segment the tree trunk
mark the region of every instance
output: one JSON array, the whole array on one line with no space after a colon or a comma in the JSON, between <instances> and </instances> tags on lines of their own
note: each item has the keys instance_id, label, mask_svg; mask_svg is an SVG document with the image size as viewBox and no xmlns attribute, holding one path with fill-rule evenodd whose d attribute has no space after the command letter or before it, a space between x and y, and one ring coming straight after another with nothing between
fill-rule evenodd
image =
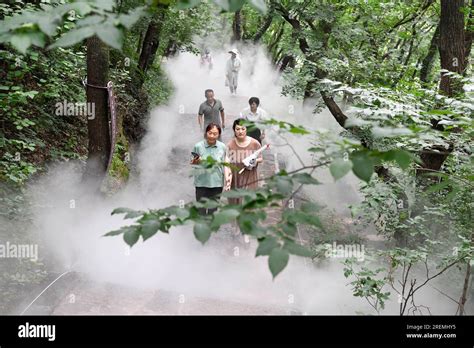
<instances>
[{"instance_id":1,"label":"tree trunk","mask_svg":"<svg viewBox=\"0 0 474 348\"><path fill-rule=\"evenodd\" d=\"M474 0L471 0L471 6L465 36L465 66L467 67L469 64L469 60L474 34L473 28L474 24ZM471 266L468 260L466 267L466 272L463 289L459 303L459 315L463 315L466 314L465 309L465 304L467 300L470 281L471 275ZM474 246L474 233L471 233L471 246Z\"/></svg>"},{"instance_id":2,"label":"tree trunk","mask_svg":"<svg viewBox=\"0 0 474 348\"><path fill-rule=\"evenodd\" d=\"M123 126L124 132L127 138L131 143L140 141L145 132L144 123L145 118L148 112L149 102L146 94L142 89L143 83L145 82L146 72L153 63L160 44L160 35L167 15L168 5L157 4L157 9L152 18L142 39L140 54L137 66L133 71L131 80L126 85L127 92L133 97L135 101L133 105L123 117Z\"/></svg>"},{"instance_id":3,"label":"tree trunk","mask_svg":"<svg viewBox=\"0 0 474 348\"><path fill-rule=\"evenodd\" d=\"M261 39L270 26L273 20L274 10L271 6L268 12L263 21L262 25L255 35L252 42L257 43Z\"/></svg>"},{"instance_id":4,"label":"tree trunk","mask_svg":"<svg viewBox=\"0 0 474 348\"><path fill-rule=\"evenodd\" d=\"M465 0L441 0L440 40L439 48L441 63L441 68L459 74L463 74L466 68L464 15L461 9L465 5ZM448 96L452 96L462 90L462 85L457 81L442 73L440 85L440 92Z\"/></svg>"},{"instance_id":5,"label":"tree trunk","mask_svg":"<svg viewBox=\"0 0 474 348\"><path fill-rule=\"evenodd\" d=\"M270 52L274 58L274 55L275 57L274 51L280 41L282 36L283 36L284 30L284 24L285 23L281 24L276 33L276 35L273 35L274 39L267 47L268 52ZM272 61L276 62L275 60Z\"/></svg>"},{"instance_id":6,"label":"tree trunk","mask_svg":"<svg viewBox=\"0 0 474 348\"><path fill-rule=\"evenodd\" d=\"M418 67L420 67L422 62L422 58L420 57L419 56L415 65L415 69L414 69L412 74L411 79L415 79L415 78L418 73Z\"/></svg>"},{"instance_id":7,"label":"tree trunk","mask_svg":"<svg viewBox=\"0 0 474 348\"><path fill-rule=\"evenodd\" d=\"M282 72L288 67L294 68L295 66L295 58L291 55L284 55L279 64L278 63L280 72Z\"/></svg>"},{"instance_id":8,"label":"tree trunk","mask_svg":"<svg viewBox=\"0 0 474 348\"><path fill-rule=\"evenodd\" d=\"M277 63L280 62L282 54L283 54L284 48L281 47L277 49L275 54L274 59L275 64L279 64Z\"/></svg>"},{"instance_id":9,"label":"tree trunk","mask_svg":"<svg viewBox=\"0 0 474 348\"><path fill-rule=\"evenodd\" d=\"M402 70L397 80L393 81L392 88L395 88L398 83L402 80L405 75L409 63L413 52L413 49L416 37L416 22L412 27L412 35L410 40L409 43L408 53L404 60L402 64ZM403 59L404 51L402 55L400 58L401 62Z\"/></svg>"},{"instance_id":10,"label":"tree trunk","mask_svg":"<svg viewBox=\"0 0 474 348\"><path fill-rule=\"evenodd\" d=\"M465 40L464 13L460 11L464 4L464 0L441 0L440 36L439 45L441 68L453 72L460 74L464 73L466 68L465 49ZM449 155L454 149L454 144L450 143L447 149L441 146L434 146L425 148L420 156L422 162L422 168L417 169L417 175L433 170L439 170ZM459 81L448 76L442 73L439 89L441 94L451 97L462 91L462 85ZM443 130L433 118L432 122L433 128Z\"/></svg>"},{"instance_id":11,"label":"tree trunk","mask_svg":"<svg viewBox=\"0 0 474 348\"><path fill-rule=\"evenodd\" d=\"M136 53L139 55L141 51L144 35L144 33L142 32L140 32L138 41L136 49Z\"/></svg>"},{"instance_id":12,"label":"tree trunk","mask_svg":"<svg viewBox=\"0 0 474 348\"><path fill-rule=\"evenodd\" d=\"M431 40L430 46L427 54L423 60L422 62L422 66L420 72L420 80L425 83L428 83L428 78L433 64L434 58L438 50L439 40L440 25L439 22Z\"/></svg>"},{"instance_id":13,"label":"tree trunk","mask_svg":"<svg viewBox=\"0 0 474 348\"><path fill-rule=\"evenodd\" d=\"M471 0L471 6L465 36L465 63L464 63L466 67L469 66L469 59L472 46L472 44L474 37L474 0Z\"/></svg>"},{"instance_id":14,"label":"tree trunk","mask_svg":"<svg viewBox=\"0 0 474 348\"><path fill-rule=\"evenodd\" d=\"M233 33L232 42L242 41L242 23L241 10L238 11L236 11L234 15L233 28Z\"/></svg>"},{"instance_id":15,"label":"tree trunk","mask_svg":"<svg viewBox=\"0 0 474 348\"><path fill-rule=\"evenodd\" d=\"M338 105L331 96L327 96L324 92L321 92L321 95L326 105L333 116L338 123L341 127L347 129L345 126L345 123L348 118L342 111Z\"/></svg>"},{"instance_id":16,"label":"tree trunk","mask_svg":"<svg viewBox=\"0 0 474 348\"><path fill-rule=\"evenodd\" d=\"M410 59L413 53L413 49L416 38L416 27L414 24L412 31L412 37L410 41L408 53L404 63L404 68L407 68L410 61ZM402 75L403 77L403 72Z\"/></svg>"},{"instance_id":17,"label":"tree trunk","mask_svg":"<svg viewBox=\"0 0 474 348\"><path fill-rule=\"evenodd\" d=\"M167 11L168 6L164 5L158 5L157 13L154 15L149 24L144 38L140 55L138 62L139 75L140 81L140 87L144 81L144 75L149 67L153 64L155 57L157 51L159 46L160 40L160 36L165 19Z\"/></svg>"},{"instance_id":18,"label":"tree trunk","mask_svg":"<svg viewBox=\"0 0 474 348\"><path fill-rule=\"evenodd\" d=\"M465 309L465 304L467 300L468 296L468 292L471 274L471 267L469 262L467 262L466 265L466 273L462 292L461 297L459 301L459 308L458 306L459 315L461 316L466 314Z\"/></svg>"},{"instance_id":19,"label":"tree trunk","mask_svg":"<svg viewBox=\"0 0 474 348\"><path fill-rule=\"evenodd\" d=\"M88 149L88 156L85 175L86 179L92 179L98 186L106 173L107 166L110 154L110 136L108 110L108 98L107 89L100 87L105 87L108 81L109 59L109 48L96 36L87 39L87 89L86 93L87 97L87 103L95 107L95 113L94 117L88 117L88 134L89 138Z\"/></svg>"}]
</instances>

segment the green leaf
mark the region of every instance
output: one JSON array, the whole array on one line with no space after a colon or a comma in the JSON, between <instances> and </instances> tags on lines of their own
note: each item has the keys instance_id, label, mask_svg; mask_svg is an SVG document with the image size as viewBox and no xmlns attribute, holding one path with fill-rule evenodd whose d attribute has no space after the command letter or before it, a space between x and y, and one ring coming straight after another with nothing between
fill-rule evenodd
<instances>
[{"instance_id":1,"label":"green leaf","mask_svg":"<svg viewBox=\"0 0 474 348\"><path fill-rule=\"evenodd\" d=\"M345 161L345 160L339 158L339 159L334 160L331 164L329 168L331 174L335 180L337 180L343 177L352 169L353 165L353 164L350 160Z\"/></svg>"},{"instance_id":2,"label":"green leaf","mask_svg":"<svg viewBox=\"0 0 474 348\"><path fill-rule=\"evenodd\" d=\"M300 210L306 213L313 213L322 209L324 207L314 202L306 202L302 204Z\"/></svg>"},{"instance_id":3,"label":"green leaf","mask_svg":"<svg viewBox=\"0 0 474 348\"><path fill-rule=\"evenodd\" d=\"M27 49L31 46L32 42L31 43L31 38L29 34L15 34L11 37L10 41L11 43L20 53L25 54Z\"/></svg>"},{"instance_id":4,"label":"green leaf","mask_svg":"<svg viewBox=\"0 0 474 348\"><path fill-rule=\"evenodd\" d=\"M379 127L375 126L371 128L372 136L376 139L381 138L400 137L398 136L410 135L413 133L410 129L403 127L393 128L395 127Z\"/></svg>"},{"instance_id":5,"label":"green leaf","mask_svg":"<svg viewBox=\"0 0 474 348\"><path fill-rule=\"evenodd\" d=\"M140 235L139 230L139 226L130 226L130 230L129 228L128 231L125 232L123 238L126 243L131 247L138 241Z\"/></svg>"},{"instance_id":6,"label":"green leaf","mask_svg":"<svg viewBox=\"0 0 474 348\"><path fill-rule=\"evenodd\" d=\"M28 91L23 94L30 98L32 99L40 92L36 91ZM26 121L30 124L32 125L36 124L33 122L28 120L24 120Z\"/></svg>"},{"instance_id":7,"label":"green leaf","mask_svg":"<svg viewBox=\"0 0 474 348\"><path fill-rule=\"evenodd\" d=\"M119 214L123 214L128 213L135 212L136 210L124 207L118 207L120 208L116 208L112 211L111 215Z\"/></svg>"},{"instance_id":8,"label":"green leaf","mask_svg":"<svg viewBox=\"0 0 474 348\"><path fill-rule=\"evenodd\" d=\"M461 190L457 187L453 187L451 191L447 196L446 194L446 198L449 202L450 201L455 197L457 196L457 195Z\"/></svg>"},{"instance_id":9,"label":"green leaf","mask_svg":"<svg viewBox=\"0 0 474 348\"><path fill-rule=\"evenodd\" d=\"M291 254L300 256L305 257L309 257L313 256L313 252L309 249L305 247L304 246L293 242L288 241L284 244L283 248L286 250Z\"/></svg>"},{"instance_id":10,"label":"green leaf","mask_svg":"<svg viewBox=\"0 0 474 348\"><path fill-rule=\"evenodd\" d=\"M382 154L382 159L386 160L387 161L396 161L402 169L407 169L410 164L412 160L412 155L408 152L403 150L399 150L398 149L394 150L391 150L386 152Z\"/></svg>"},{"instance_id":11,"label":"green leaf","mask_svg":"<svg viewBox=\"0 0 474 348\"><path fill-rule=\"evenodd\" d=\"M106 44L116 49L121 50L123 43L123 37L122 32L118 28L111 24L107 24L99 27L96 31L97 36Z\"/></svg>"},{"instance_id":12,"label":"green leaf","mask_svg":"<svg viewBox=\"0 0 474 348\"><path fill-rule=\"evenodd\" d=\"M241 9L245 2L245 0L213 0L214 3L220 7L225 11L230 12L235 12Z\"/></svg>"},{"instance_id":13,"label":"green leaf","mask_svg":"<svg viewBox=\"0 0 474 348\"><path fill-rule=\"evenodd\" d=\"M256 195L255 191L251 190L239 189L232 189L234 190L227 191L222 193L221 197L231 198L235 198L248 197L252 199L256 199Z\"/></svg>"},{"instance_id":14,"label":"green leaf","mask_svg":"<svg viewBox=\"0 0 474 348\"><path fill-rule=\"evenodd\" d=\"M280 192L285 195L286 195L292 192L293 188L293 183L291 179L292 178L286 177L276 176L275 179L276 186L279 192Z\"/></svg>"},{"instance_id":15,"label":"green leaf","mask_svg":"<svg viewBox=\"0 0 474 348\"><path fill-rule=\"evenodd\" d=\"M116 230L106 233L104 236L115 236L121 234L125 232L123 228Z\"/></svg>"},{"instance_id":16,"label":"green leaf","mask_svg":"<svg viewBox=\"0 0 474 348\"><path fill-rule=\"evenodd\" d=\"M194 7L198 5L201 1L202 0L178 0L176 7L178 10L182 10Z\"/></svg>"},{"instance_id":17,"label":"green leaf","mask_svg":"<svg viewBox=\"0 0 474 348\"><path fill-rule=\"evenodd\" d=\"M258 225L259 217L260 216L255 213L248 213L242 212L238 218L238 223L240 228L243 233L250 234L258 238L258 237L262 236L262 232L264 232L264 229Z\"/></svg>"},{"instance_id":18,"label":"green leaf","mask_svg":"<svg viewBox=\"0 0 474 348\"><path fill-rule=\"evenodd\" d=\"M268 236L263 239L259 240L259 245L256 251L256 256L269 255L273 249L278 248L279 244L276 238L271 236Z\"/></svg>"},{"instance_id":19,"label":"green leaf","mask_svg":"<svg viewBox=\"0 0 474 348\"><path fill-rule=\"evenodd\" d=\"M31 33L30 36L31 43L36 46L39 47L43 48L45 44L45 36L43 33L39 32L34 32L36 33Z\"/></svg>"},{"instance_id":20,"label":"green leaf","mask_svg":"<svg viewBox=\"0 0 474 348\"><path fill-rule=\"evenodd\" d=\"M351 158L353 165L352 169L355 175L364 181L369 182L374 171L374 163L372 159L368 155L366 152L356 152L351 154Z\"/></svg>"},{"instance_id":21,"label":"green leaf","mask_svg":"<svg viewBox=\"0 0 474 348\"><path fill-rule=\"evenodd\" d=\"M451 184L451 181L449 180L445 180L437 184L430 186L426 191L426 193L431 193L439 191L445 188Z\"/></svg>"},{"instance_id":22,"label":"green leaf","mask_svg":"<svg viewBox=\"0 0 474 348\"><path fill-rule=\"evenodd\" d=\"M318 179L313 178L310 174L306 173L299 173L292 175L292 177L291 177L293 180L302 184L309 184L316 185L321 183L317 180Z\"/></svg>"},{"instance_id":23,"label":"green leaf","mask_svg":"<svg viewBox=\"0 0 474 348\"><path fill-rule=\"evenodd\" d=\"M290 210L286 210L283 214L284 218L288 220L291 223L298 223L302 224L311 225L319 228L323 228L322 224L320 220L316 215L307 213L293 209L288 209Z\"/></svg>"},{"instance_id":24,"label":"green leaf","mask_svg":"<svg viewBox=\"0 0 474 348\"><path fill-rule=\"evenodd\" d=\"M312 147L307 150L310 152L325 152L325 149L321 147Z\"/></svg>"},{"instance_id":25,"label":"green leaf","mask_svg":"<svg viewBox=\"0 0 474 348\"><path fill-rule=\"evenodd\" d=\"M144 7L137 7L131 11L127 14L123 14L119 15L118 19L121 24L128 29L131 29L133 25L137 22L140 17L145 14Z\"/></svg>"},{"instance_id":26,"label":"green leaf","mask_svg":"<svg viewBox=\"0 0 474 348\"><path fill-rule=\"evenodd\" d=\"M243 208L245 210L262 208L267 207L270 202L271 201L265 198L260 197L257 199L250 200L246 199L243 201L247 203L244 203Z\"/></svg>"},{"instance_id":27,"label":"green leaf","mask_svg":"<svg viewBox=\"0 0 474 348\"><path fill-rule=\"evenodd\" d=\"M288 251L283 249L278 248L274 248L276 249L273 249L269 256L269 257L268 261L270 270L274 278L285 268L288 263L289 259L289 255Z\"/></svg>"},{"instance_id":28,"label":"green leaf","mask_svg":"<svg viewBox=\"0 0 474 348\"><path fill-rule=\"evenodd\" d=\"M264 0L249 0L249 4L255 8L257 10L263 14L266 14L267 12L267 8L266 4Z\"/></svg>"},{"instance_id":29,"label":"green leaf","mask_svg":"<svg viewBox=\"0 0 474 348\"><path fill-rule=\"evenodd\" d=\"M157 233L158 229L159 231L160 224L158 221L154 220L147 220L141 224L140 231L141 236L142 234L143 241L144 241L148 239Z\"/></svg>"},{"instance_id":30,"label":"green leaf","mask_svg":"<svg viewBox=\"0 0 474 348\"><path fill-rule=\"evenodd\" d=\"M75 29L71 30L62 36L51 45L47 49L52 49L58 47L67 47L75 44L85 39L94 35L94 30L90 27L81 27L83 28Z\"/></svg>"},{"instance_id":31,"label":"green leaf","mask_svg":"<svg viewBox=\"0 0 474 348\"><path fill-rule=\"evenodd\" d=\"M208 225L204 223L196 223L193 229L195 237L202 243L204 244L210 237L212 231Z\"/></svg>"},{"instance_id":32,"label":"green leaf","mask_svg":"<svg viewBox=\"0 0 474 348\"><path fill-rule=\"evenodd\" d=\"M190 213L188 209L182 208L178 208L175 212L175 216L179 219L183 220L189 217L190 215Z\"/></svg>"},{"instance_id":33,"label":"green leaf","mask_svg":"<svg viewBox=\"0 0 474 348\"><path fill-rule=\"evenodd\" d=\"M124 219L130 219L138 217L143 215L143 212L141 211L130 211L125 214Z\"/></svg>"},{"instance_id":34,"label":"green leaf","mask_svg":"<svg viewBox=\"0 0 474 348\"><path fill-rule=\"evenodd\" d=\"M220 211L214 213L213 216L213 220L211 226L211 227L216 228L235 219L240 213L238 210L234 209L228 209Z\"/></svg>"},{"instance_id":35,"label":"green leaf","mask_svg":"<svg viewBox=\"0 0 474 348\"><path fill-rule=\"evenodd\" d=\"M305 135L306 134L310 134L310 132L305 129L302 127L301 127L290 125L290 127L289 132L295 134L301 134Z\"/></svg>"},{"instance_id":36,"label":"green leaf","mask_svg":"<svg viewBox=\"0 0 474 348\"><path fill-rule=\"evenodd\" d=\"M56 33L59 22L59 19L46 16L41 16L40 18L39 16L37 23L41 31L45 33L47 35L51 37L53 37Z\"/></svg>"},{"instance_id":37,"label":"green leaf","mask_svg":"<svg viewBox=\"0 0 474 348\"><path fill-rule=\"evenodd\" d=\"M402 169L407 169L409 166L412 160L412 155L408 152L401 150L397 150L395 156L395 160L399 165Z\"/></svg>"},{"instance_id":38,"label":"green leaf","mask_svg":"<svg viewBox=\"0 0 474 348\"><path fill-rule=\"evenodd\" d=\"M79 1L70 4L79 15L84 16L91 12L92 10L91 6L85 2L81 2ZM114 1L112 0L103 0L99 1L96 1L95 4L98 7L103 7L105 3L111 3L109 10L110 9L111 11L113 4L114 6Z\"/></svg>"},{"instance_id":39,"label":"green leaf","mask_svg":"<svg viewBox=\"0 0 474 348\"><path fill-rule=\"evenodd\" d=\"M95 7L108 11L112 11L114 6L116 5L116 4L115 0L102 0L98 1L95 1L94 4ZM83 14L85 13L80 13Z\"/></svg>"},{"instance_id":40,"label":"green leaf","mask_svg":"<svg viewBox=\"0 0 474 348\"><path fill-rule=\"evenodd\" d=\"M285 223L280 223L279 225L281 229L286 235L294 237L297 233L298 232L297 228L297 224L293 222L288 222L288 221Z\"/></svg>"},{"instance_id":41,"label":"green leaf","mask_svg":"<svg viewBox=\"0 0 474 348\"><path fill-rule=\"evenodd\" d=\"M438 110L434 109L434 110L427 111L427 114L440 115L449 115L453 114L453 111L449 110Z\"/></svg>"},{"instance_id":42,"label":"green leaf","mask_svg":"<svg viewBox=\"0 0 474 348\"><path fill-rule=\"evenodd\" d=\"M93 15L86 17L77 21L76 24L76 28L84 27L89 26L96 25L104 21L104 17L102 16L96 15Z\"/></svg>"}]
</instances>

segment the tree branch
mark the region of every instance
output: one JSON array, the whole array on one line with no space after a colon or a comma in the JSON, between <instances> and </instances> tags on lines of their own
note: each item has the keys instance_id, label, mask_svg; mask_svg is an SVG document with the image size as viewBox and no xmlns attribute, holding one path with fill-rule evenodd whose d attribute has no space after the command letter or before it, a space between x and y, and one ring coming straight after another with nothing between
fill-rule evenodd
<instances>
[{"instance_id":1,"label":"tree branch","mask_svg":"<svg viewBox=\"0 0 474 348\"><path fill-rule=\"evenodd\" d=\"M273 20L274 12L274 7L271 2L269 8L269 9L267 14L264 19L263 23L259 30L256 33L253 39L253 42L256 43L261 39L266 32L270 26Z\"/></svg>"},{"instance_id":2,"label":"tree branch","mask_svg":"<svg viewBox=\"0 0 474 348\"><path fill-rule=\"evenodd\" d=\"M421 11L420 12L416 12L410 16L406 16L400 20L391 28L386 32L390 33L394 31L394 30L400 26L410 22L423 15L426 11L434 2L434 0L427 0L425 4L421 7Z\"/></svg>"}]
</instances>

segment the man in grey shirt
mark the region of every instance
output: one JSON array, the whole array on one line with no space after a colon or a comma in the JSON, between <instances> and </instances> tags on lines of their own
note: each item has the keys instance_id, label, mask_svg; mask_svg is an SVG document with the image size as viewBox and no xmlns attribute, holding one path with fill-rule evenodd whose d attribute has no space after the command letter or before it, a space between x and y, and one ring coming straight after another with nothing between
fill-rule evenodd
<instances>
[{"instance_id":1,"label":"man in grey shirt","mask_svg":"<svg viewBox=\"0 0 474 348\"><path fill-rule=\"evenodd\" d=\"M208 124L213 123L218 124L223 130L225 127L225 118L224 109L220 100L214 99L214 93L212 89L208 89L205 91L206 101L201 104L199 108L198 115L198 122L202 131L206 128Z\"/></svg>"}]
</instances>

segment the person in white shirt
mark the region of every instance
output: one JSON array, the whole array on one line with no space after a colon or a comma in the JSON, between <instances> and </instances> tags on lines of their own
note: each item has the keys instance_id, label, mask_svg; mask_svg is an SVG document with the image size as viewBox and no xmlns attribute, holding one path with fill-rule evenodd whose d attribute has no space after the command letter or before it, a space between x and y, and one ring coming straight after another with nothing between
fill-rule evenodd
<instances>
[{"instance_id":1,"label":"person in white shirt","mask_svg":"<svg viewBox=\"0 0 474 348\"><path fill-rule=\"evenodd\" d=\"M238 76L241 66L241 61L238 56L238 52L235 48L228 52L232 55L227 62L226 67L226 80L225 85L229 87L231 94L236 94L237 87L238 83Z\"/></svg>"},{"instance_id":2,"label":"person in white shirt","mask_svg":"<svg viewBox=\"0 0 474 348\"><path fill-rule=\"evenodd\" d=\"M248 102L250 106L241 111L240 117L248 121L253 122L260 122L264 121L268 119L268 114L266 111L259 107L260 101L258 97L251 97ZM260 130L257 126L247 127L247 135L257 140L261 145L263 140L265 137L265 130Z\"/></svg>"}]
</instances>

